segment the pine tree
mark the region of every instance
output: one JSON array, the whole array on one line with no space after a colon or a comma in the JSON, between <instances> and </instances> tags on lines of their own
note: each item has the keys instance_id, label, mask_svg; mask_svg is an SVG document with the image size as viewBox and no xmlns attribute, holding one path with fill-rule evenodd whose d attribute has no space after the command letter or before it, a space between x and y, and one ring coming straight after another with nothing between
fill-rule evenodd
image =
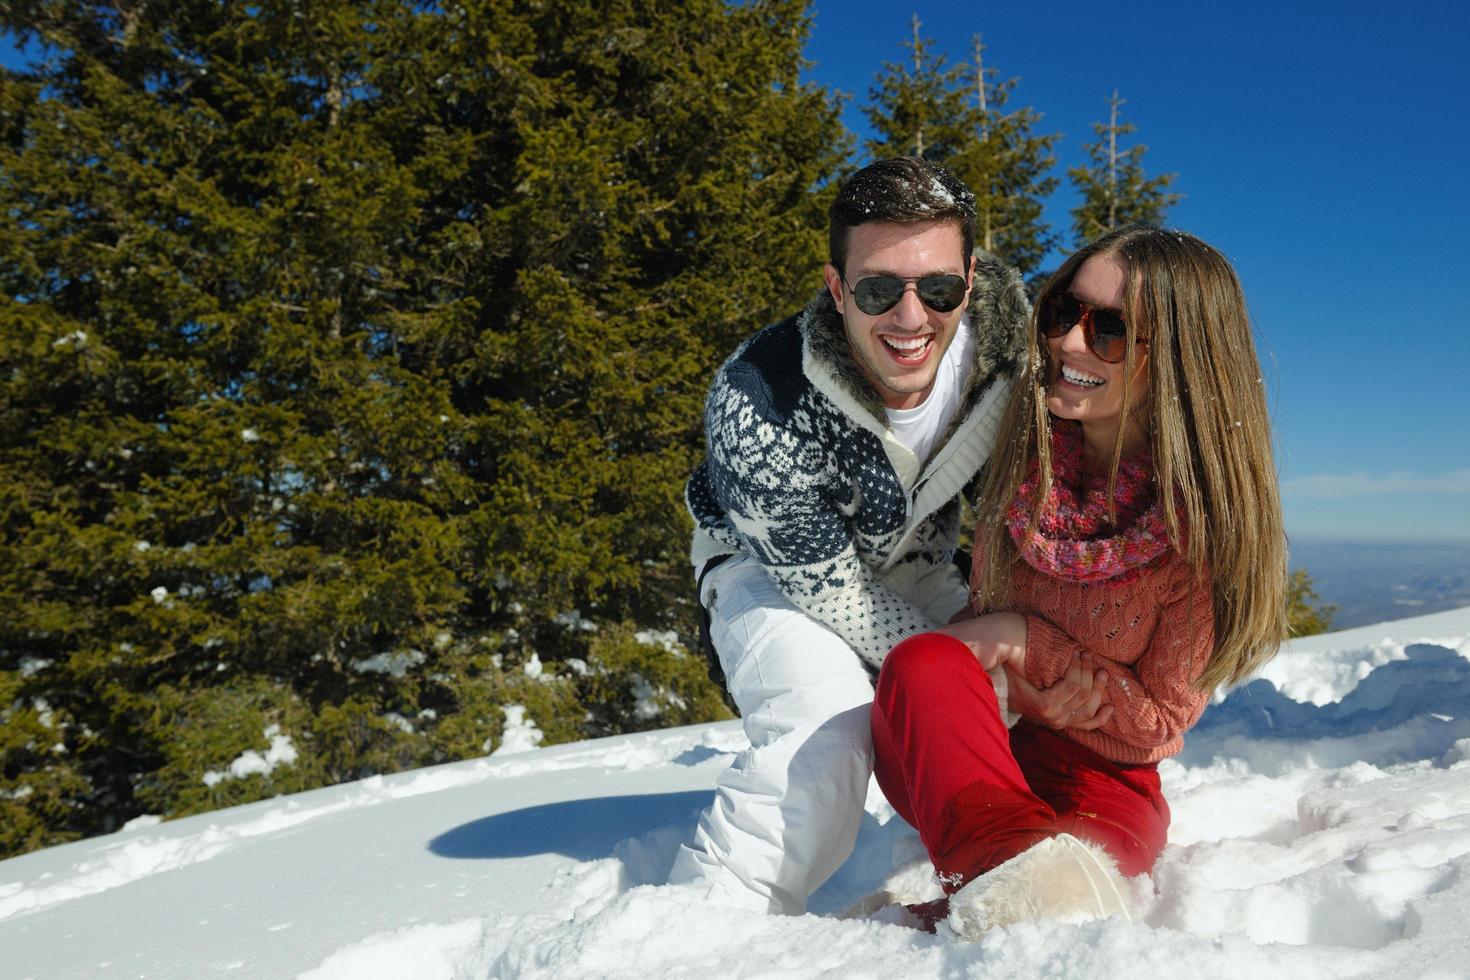
<instances>
[{"instance_id":1,"label":"pine tree","mask_svg":"<svg viewBox=\"0 0 1470 980\"><path fill-rule=\"evenodd\" d=\"M1337 607L1333 605L1322 603L1307 569L1298 569L1289 576L1287 594L1287 613L1290 635L1303 636L1328 632L1332 627L1332 620Z\"/></svg>"},{"instance_id":2,"label":"pine tree","mask_svg":"<svg viewBox=\"0 0 1470 980\"><path fill-rule=\"evenodd\" d=\"M977 245L1027 273L1033 271L1056 242L1041 216L1045 197L1055 189L1056 179L1048 175L1054 160L1051 148L1058 136L1035 134L1041 115L1029 107L1005 111L1018 79L999 80L998 69L984 65L981 38L974 37L974 63L951 65L932 40L921 36L921 22L914 16L911 39L903 44L909 56L903 61L885 63L870 94L870 104L864 110L878 137L865 144L870 156L917 155L947 167L971 188L977 200Z\"/></svg>"},{"instance_id":3,"label":"pine tree","mask_svg":"<svg viewBox=\"0 0 1470 980\"><path fill-rule=\"evenodd\" d=\"M982 37L977 34L972 40L972 60L968 74L980 120L977 136L946 164L974 190L977 203L977 244L1027 275L1035 272L1058 240L1042 217L1045 199L1055 190L1058 180L1049 173L1055 162L1053 148L1059 134L1036 134L1042 115L1030 106L1006 111L1019 78L1000 79L999 69L985 64Z\"/></svg>"},{"instance_id":4,"label":"pine tree","mask_svg":"<svg viewBox=\"0 0 1470 980\"><path fill-rule=\"evenodd\" d=\"M682 483L701 453L701 405L712 369L744 336L798 307L815 287L825 249L824 186L845 161L846 148L834 101L797 78L807 22L802 2L737 5L699 0L678 5L635 4L615 17L593 5L552 5L520 15L518 31L488 20L491 76L466 79L506 137L480 165L500 180L484 197L480 250L467 271L488 301L478 313L482 345L455 398L481 415L473 473L490 492L473 520L486 537L485 587L495 603L514 597L543 618L593 600L599 616L657 623L689 595Z\"/></svg>"},{"instance_id":5,"label":"pine tree","mask_svg":"<svg viewBox=\"0 0 1470 980\"><path fill-rule=\"evenodd\" d=\"M864 145L872 158L911 155L944 165L972 142L983 118L969 100L965 85L965 67L949 64L947 56L937 50L934 42L920 34L921 23L917 15L913 15L911 40L902 43L908 55L902 62L884 62L864 110L876 136Z\"/></svg>"},{"instance_id":6,"label":"pine tree","mask_svg":"<svg viewBox=\"0 0 1470 980\"><path fill-rule=\"evenodd\" d=\"M13 686L3 760L10 800L48 800L7 815L6 850L109 828L138 811L184 812L431 759L426 740L392 721L416 715L425 685L393 682L375 666L418 662L467 597L452 568L464 545L456 498L469 482L452 465L456 422L444 378L406 362L393 348L399 335L442 333L455 308L415 288L441 220L426 192L461 169L467 141L404 128L377 91L407 61L388 7L180 4L167 10L122 4L40 4L11 28L40 35L53 53L36 74L5 78L4 207L19 218L0 235L6 277L3 313L5 526L3 662ZM201 773L258 747L272 724L301 741L305 757L274 779L203 783ZM46 738L9 738L10 722L45 729ZM332 721L352 719L335 745Z\"/></svg>"},{"instance_id":7,"label":"pine tree","mask_svg":"<svg viewBox=\"0 0 1470 980\"><path fill-rule=\"evenodd\" d=\"M687 630L687 527L679 491L699 452L700 406L708 375L739 338L800 304L815 283L824 250L824 193L847 152L833 99L797 78L808 21L802 2L624 4L610 10L478 0L443 8L370 0L245 4L37 1L0 7L0 26L48 46L45 63L0 82L0 385L0 855L115 827L140 811L175 815L378 772L480 753L499 743L507 704L523 704L550 741L710 717L719 710L698 663L668 637L575 616ZM201 779L283 735L299 754L267 777ZM662 718L618 713L634 687L666 707Z\"/></svg>"},{"instance_id":8,"label":"pine tree","mask_svg":"<svg viewBox=\"0 0 1470 980\"><path fill-rule=\"evenodd\" d=\"M1169 191L1177 175L1170 172L1147 179L1143 166L1146 145L1138 144L1126 149L1119 148L1119 138L1135 132L1137 128L1134 124L1120 121L1120 108L1125 102L1115 90L1109 100L1109 122L1092 124L1098 142L1084 145L1091 165L1068 169L1069 177L1081 198L1081 203L1072 209L1075 243L1081 246L1114 229L1132 223L1164 224L1168 209L1181 200L1181 195Z\"/></svg>"}]
</instances>

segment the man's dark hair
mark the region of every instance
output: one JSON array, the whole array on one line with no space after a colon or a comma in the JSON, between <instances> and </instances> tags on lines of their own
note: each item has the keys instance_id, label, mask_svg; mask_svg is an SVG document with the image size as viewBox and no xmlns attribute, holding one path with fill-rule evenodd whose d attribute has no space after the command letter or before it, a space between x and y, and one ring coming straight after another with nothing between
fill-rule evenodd
<instances>
[{"instance_id":1,"label":"man's dark hair","mask_svg":"<svg viewBox=\"0 0 1470 980\"><path fill-rule=\"evenodd\" d=\"M844 272L850 228L872 222L903 224L933 221L953 222L959 225L963 242L963 261L968 269L974 243L976 206L974 196L964 183L939 165L914 157L899 157L878 161L856 172L844 183L829 210L829 258L839 272Z\"/></svg>"}]
</instances>

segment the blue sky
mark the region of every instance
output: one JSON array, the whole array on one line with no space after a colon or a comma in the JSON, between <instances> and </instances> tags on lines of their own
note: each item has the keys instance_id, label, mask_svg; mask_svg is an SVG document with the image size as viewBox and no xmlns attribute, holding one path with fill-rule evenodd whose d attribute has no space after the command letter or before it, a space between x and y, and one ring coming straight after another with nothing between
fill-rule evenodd
<instances>
[{"instance_id":1,"label":"blue sky","mask_svg":"<svg viewBox=\"0 0 1470 980\"><path fill-rule=\"evenodd\" d=\"M1061 132L1057 171L1064 181L1046 215L1054 228L1068 229L1072 199L1064 168L1082 163L1091 123L1106 119L1106 97L1116 88L1126 101L1124 116L1137 124L1150 172L1176 171L1183 198L1169 222L1212 242L1237 264L1264 348L1289 531L1299 539L1470 540L1470 401L1456 377L1470 367L1470 318L1465 285L1470 276L1470 185L1464 176L1470 155L1470 88L1463 73L1470 36L1470 8L1455 2L1168 3L1138 0L1126 4L816 1L809 77L853 95L845 120L860 135L867 127L859 108L882 62L902 60L912 13L952 59L967 59L973 34L983 34L987 61L1007 76L1021 76L1011 102L1043 111L1042 131Z\"/></svg>"},{"instance_id":2,"label":"blue sky","mask_svg":"<svg viewBox=\"0 0 1470 980\"><path fill-rule=\"evenodd\" d=\"M851 95L846 122L860 137L867 129L860 107L883 60L901 60L913 12L951 58L968 58L972 34L983 33L989 63L1020 80L1010 103L1041 110L1043 131L1060 132L1057 173L1084 161L1082 147L1115 87L1126 100L1124 116L1138 125L1150 172L1175 171L1183 198L1169 221L1215 244L1234 261L1244 283L1266 358L1289 531L1299 539L1470 541L1470 408L1459 375L1470 375L1470 313L1464 286L1470 266L1470 191L1462 174L1470 157L1470 87L1464 83L1465 52L1470 46L1470 9L1451 1L1192 4L1137 0L1124 4L816 1L809 77ZM1054 227L1067 230L1072 199L1065 178L1046 215Z\"/></svg>"}]
</instances>

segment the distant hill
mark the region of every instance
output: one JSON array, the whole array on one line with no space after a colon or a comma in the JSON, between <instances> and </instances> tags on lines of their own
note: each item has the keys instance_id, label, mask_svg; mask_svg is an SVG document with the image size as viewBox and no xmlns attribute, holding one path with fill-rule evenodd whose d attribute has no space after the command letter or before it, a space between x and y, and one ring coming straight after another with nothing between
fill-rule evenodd
<instances>
[{"instance_id":1,"label":"distant hill","mask_svg":"<svg viewBox=\"0 0 1470 980\"><path fill-rule=\"evenodd\" d=\"M1322 601L1338 606L1332 627L1341 629L1470 606L1470 544L1398 544L1309 541L1293 541L1289 558L1292 569L1307 568Z\"/></svg>"}]
</instances>

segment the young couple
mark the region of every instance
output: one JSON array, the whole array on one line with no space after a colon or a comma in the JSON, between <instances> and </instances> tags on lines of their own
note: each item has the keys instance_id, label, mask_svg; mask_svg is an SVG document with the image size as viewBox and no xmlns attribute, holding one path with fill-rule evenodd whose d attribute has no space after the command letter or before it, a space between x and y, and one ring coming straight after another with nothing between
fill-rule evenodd
<instances>
[{"instance_id":1,"label":"young couple","mask_svg":"<svg viewBox=\"0 0 1470 980\"><path fill-rule=\"evenodd\" d=\"M1262 383L1241 288L1227 260L1190 234L1133 226L1105 236L1062 263L1030 310L1017 274L974 248L974 196L948 172L914 158L876 162L848 179L832 205L824 289L804 312L755 334L718 371L706 407L708 454L686 491L696 525L693 555L714 658L751 742L718 781L715 797L669 878L741 907L795 914L852 850L871 773L896 811L917 829L946 897L913 908L926 927L942 920L963 936L1028 917L1129 913L1125 877L1148 873L1165 844L1169 819L1156 764L1177 751L1217 685L1239 681L1273 655L1285 634L1285 547ZM954 561L962 492L974 503L974 559L967 582Z\"/></svg>"}]
</instances>

